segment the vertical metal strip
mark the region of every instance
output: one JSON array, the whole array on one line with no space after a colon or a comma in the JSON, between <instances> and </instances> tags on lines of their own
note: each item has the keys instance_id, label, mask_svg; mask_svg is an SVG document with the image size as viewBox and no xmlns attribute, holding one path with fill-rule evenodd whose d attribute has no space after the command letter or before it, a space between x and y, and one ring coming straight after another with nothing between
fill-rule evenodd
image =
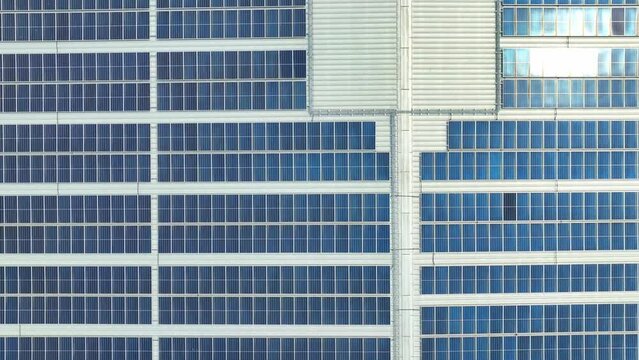
<instances>
[{"instance_id":1,"label":"vertical metal strip","mask_svg":"<svg viewBox=\"0 0 639 360\"><path fill-rule=\"evenodd\" d=\"M149 0L149 40L152 41L157 39L157 0Z\"/></svg>"},{"instance_id":2,"label":"vertical metal strip","mask_svg":"<svg viewBox=\"0 0 639 360\"><path fill-rule=\"evenodd\" d=\"M149 54L150 77L149 88L149 96L150 112L156 112L158 103L157 98L158 100L157 91L157 51L150 51Z\"/></svg>"},{"instance_id":3,"label":"vertical metal strip","mask_svg":"<svg viewBox=\"0 0 639 360\"><path fill-rule=\"evenodd\" d=\"M393 359L410 359L415 357L412 335L413 322L412 315L412 283L411 258L412 254L410 250L412 241L411 227L412 201L409 196L412 187L411 170L412 153L410 149L412 110L411 69L412 65L411 56L411 0L399 0L398 5L397 40L397 70L398 74L397 87L397 112L390 116L391 156L392 169L391 174L391 215L393 290L392 288L393 318Z\"/></svg>"},{"instance_id":4,"label":"vertical metal strip","mask_svg":"<svg viewBox=\"0 0 639 360\"><path fill-rule=\"evenodd\" d=\"M151 197L151 252L154 256L155 260L151 267L151 327L157 327L159 323L159 280L158 213L158 195L154 193ZM149 51L150 78L150 89L149 98L151 112L157 112L157 51ZM157 162L158 143L157 140L157 124L150 124L150 178L151 184L157 184L158 179ZM149 42L154 43L157 38L157 0L149 0ZM152 349L151 358L154 360L159 360L160 356L159 351L159 337L153 334L152 341Z\"/></svg>"},{"instance_id":5,"label":"vertical metal strip","mask_svg":"<svg viewBox=\"0 0 639 360\"><path fill-rule=\"evenodd\" d=\"M392 359L403 359L402 343L401 339L403 335L401 324L401 302L402 286L400 273L401 265L401 254L399 251L401 244L399 226L400 219L399 188L399 174L400 176L398 153L399 148L398 139L399 128L398 121L398 112L392 112L389 117L389 121L390 129L389 133L390 139L390 163L391 169L390 173L391 191L390 197L391 203L391 221L390 225L391 231L391 276L392 280L391 287L392 296L391 300L392 312L391 322L393 331L391 340L392 350ZM402 80L403 70L403 41L402 26L404 26L403 9L408 0L401 0L397 2L396 13L397 20L396 29L396 63L397 85L396 100L397 108L401 110L403 93L402 86L404 85Z\"/></svg>"},{"instance_id":6,"label":"vertical metal strip","mask_svg":"<svg viewBox=\"0 0 639 360\"><path fill-rule=\"evenodd\" d=\"M157 51L154 50L149 52L150 79L150 100L150 112L157 112ZM157 0L149 0L149 42L154 43L157 39Z\"/></svg>"}]
</instances>

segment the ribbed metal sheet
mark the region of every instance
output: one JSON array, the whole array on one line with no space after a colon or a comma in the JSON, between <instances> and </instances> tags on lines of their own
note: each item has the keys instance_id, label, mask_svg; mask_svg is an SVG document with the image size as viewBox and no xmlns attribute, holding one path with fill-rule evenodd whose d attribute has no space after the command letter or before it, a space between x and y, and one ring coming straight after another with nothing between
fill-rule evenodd
<instances>
[{"instance_id":1,"label":"ribbed metal sheet","mask_svg":"<svg viewBox=\"0 0 639 360\"><path fill-rule=\"evenodd\" d=\"M431 151L447 151L447 123L449 118L445 116L412 116L412 144L414 152Z\"/></svg>"},{"instance_id":2,"label":"ribbed metal sheet","mask_svg":"<svg viewBox=\"0 0 639 360\"><path fill-rule=\"evenodd\" d=\"M397 100L397 3L392 0L312 0L311 7L310 68L312 77L311 102L311 110L340 109L395 109Z\"/></svg>"},{"instance_id":3,"label":"ribbed metal sheet","mask_svg":"<svg viewBox=\"0 0 639 360\"><path fill-rule=\"evenodd\" d=\"M414 0L412 4L411 28L412 32L412 103L414 109L495 109L496 97L496 61L495 0Z\"/></svg>"},{"instance_id":4,"label":"ribbed metal sheet","mask_svg":"<svg viewBox=\"0 0 639 360\"><path fill-rule=\"evenodd\" d=\"M421 219L420 195L422 191L420 175L420 166L421 152L417 151L413 151L411 154L411 160L412 170L410 174L411 180L411 184L410 184L412 200L411 202L412 206L411 210L412 212L412 220L410 233L412 241L411 249L419 249L421 241L420 237L421 231L420 223ZM418 250L417 253L421 253Z\"/></svg>"},{"instance_id":5,"label":"ribbed metal sheet","mask_svg":"<svg viewBox=\"0 0 639 360\"><path fill-rule=\"evenodd\" d=\"M382 152L391 150L390 141L391 134L390 133L390 122L388 117L384 117L384 118L376 120L376 135L375 139L376 141L376 151Z\"/></svg>"}]
</instances>

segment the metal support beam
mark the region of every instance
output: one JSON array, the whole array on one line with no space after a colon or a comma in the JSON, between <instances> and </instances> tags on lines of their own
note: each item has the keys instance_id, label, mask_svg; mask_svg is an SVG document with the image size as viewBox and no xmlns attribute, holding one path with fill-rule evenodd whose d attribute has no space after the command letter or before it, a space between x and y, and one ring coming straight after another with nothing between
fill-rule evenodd
<instances>
[{"instance_id":1,"label":"metal support beam","mask_svg":"<svg viewBox=\"0 0 639 360\"><path fill-rule=\"evenodd\" d=\"M414 347L412 312L412 293L413 283L411 254L409 250L412 242L411 226L412 220L412 202L409 197L412 187L411 167L412 153L411 146L412 110L412 87L411 82L412 56L411 51L412 41L411 34L412 0L400 0L398 4L398 89L397 112L390 115L391 141L391 162L392 166L391 179L391 231L393 244L392 248L393 308L393 359L410 359L419 356Z\"/></svg>"}]
</instances>

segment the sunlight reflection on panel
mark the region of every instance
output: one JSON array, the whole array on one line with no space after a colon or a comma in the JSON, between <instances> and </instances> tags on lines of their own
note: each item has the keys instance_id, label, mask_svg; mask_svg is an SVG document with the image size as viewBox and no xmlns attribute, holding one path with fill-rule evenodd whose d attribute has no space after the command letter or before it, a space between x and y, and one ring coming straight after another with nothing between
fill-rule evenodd
<instances>
[{"instance_id":1,"label":"sunlight reflection on panel","mask_svg":"<svg viewBox=\"0 0 639 360\"><path fill-rule=\"evenodd\" d=\"M597 76L598 70L598 49L577 49L573 48L547 49L539 48L541 49L529 49L530 76L538 77L584 77Z\"/></svg>"},{"instance_id":2,"label":"sunlight reflection on panel","mask_svg":"<svg viewBox=\"0 0 639 360\"><path fill-rule=\"evenodd\" d=\"M638 53L637 49L630 49L616 48L612 49L594 48L532 48L528 49L503 49L503 76L508 77L605 77L634 77L638 72Z\"/></svg>"}]
</instances>

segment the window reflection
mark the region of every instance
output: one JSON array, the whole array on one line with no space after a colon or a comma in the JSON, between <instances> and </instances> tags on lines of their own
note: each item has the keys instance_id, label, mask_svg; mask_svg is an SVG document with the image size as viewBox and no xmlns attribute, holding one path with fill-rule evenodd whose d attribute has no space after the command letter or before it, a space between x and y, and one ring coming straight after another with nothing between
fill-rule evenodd
<instances>
[{"instance_id":1,"label":"window reflection","mask_svg":"<svg viewBox=\"0 0 639 360\"><path fill-rule=\"evenodd\" d=\"M502 105L507 108L538 108L559 107L563 108L626 107L637 107L637 97L638 49L568 48L531 48L529 49L503 49L502 67L503 78L502 87Z\"/></svg>"},{"instance_id":2,"label":"window reflection","mask_svg":"<svg viewBox=\"0 0 639 360\"><path fill-rule=\"evenodd\" d=\"M503 49L503 77L584 77L607 76L631 76L637 73L637 49L604 49L586 48L582 49L572 48L533 48L529 49Z\"/></svg>"},{"instance_id":3,"label":"window reflection","mask_svg":"<svg viewBox=\"0 0 639 360\"><path fill-rule=\"evenodd\" d=\"M507 36L637 36L637 7L578 7L574 6L566 7L520 7L504 7L502 15L502 35Z\"/></svg>"}]
</instances>

